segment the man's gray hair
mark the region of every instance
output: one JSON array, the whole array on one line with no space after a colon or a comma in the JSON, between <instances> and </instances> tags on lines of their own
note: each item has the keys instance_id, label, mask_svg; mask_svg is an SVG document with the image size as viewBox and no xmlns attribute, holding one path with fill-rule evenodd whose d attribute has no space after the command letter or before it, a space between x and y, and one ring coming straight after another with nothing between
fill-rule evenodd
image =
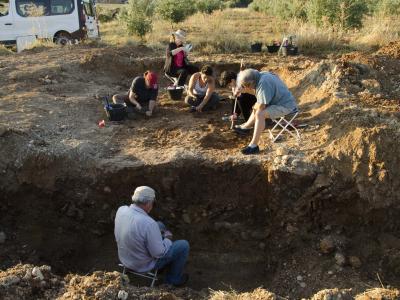
<instances>
[{"instance_id":1,"label":"man's gray hair","mask_svg":"<svg viewBox=\"0 0 400 300\"><path fill-rule=\"evenodd\" d=\"M250 87L255 88L260 76L259 71L258 71L254 69L246 69L240 72L239 73L237 79L237 87L240 88L244 85Z\"/></svg>"},{"instance_id":2,"label":"man's gray hair","mask_svg":"<svg viewBox=\"0 0 400 300\"><path fill-rule=\"evenodd\" d=\"M154 202L155 200L155 191L151 187L145 186L140 186L136 188L134 193L132 197L132 202L136 204L146 204L149 202Z\"/></svg>"}]
</instances>

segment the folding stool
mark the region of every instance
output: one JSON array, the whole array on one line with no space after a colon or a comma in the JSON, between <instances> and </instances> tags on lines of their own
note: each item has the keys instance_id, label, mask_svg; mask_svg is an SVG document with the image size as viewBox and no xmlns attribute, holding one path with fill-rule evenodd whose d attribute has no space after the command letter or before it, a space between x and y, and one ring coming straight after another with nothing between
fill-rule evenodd
<instances>
[{"instance_id":1,"label":"folding stool","mask_svg":"<svg viewBox=\"0 0 400 300\"><path fill-rule=\"evenodd\" d=\"M288 114L278 119L272 119L272 120L275 124L272 129L268 129L269 133L272 142L276 142L276 141L284 132L288 132L290 135L298 140L300 140L300 134L293 122L299 113L298 109L296 108L295 110ZM280 130L275 136L273 132L275 129ZM293 129L295 133L294 133L289 129Z\"/></svg>"},{"instance_id":2,"label":"folding stool","mask_svg":"<svg viewBox=\"0 0 400 300\"><path fill-rule=\"evenodd\" d=\"M178 81L178 78L174 77L171 76L166 73L164 73L165 77L171 81L174 85L177 85Z\"/></svg>"},{"instance_id":3,"label":"folding stool","mask_svg":"<svg viewBox=\"0 0 400 300\"><path fill-rule=\"evenodd\" d=\"M158 271L156 268L153 272L151 271L144 273L137 272L127 268L122 264L118 264L120 265L118 266L123 268L123 270L122 274L125 275L128 273L141 277L149 279L151 279L151 282L150 287L154 287L155 282L159 279L157 278L158 272Z\"/></svg>"}]
</instances>

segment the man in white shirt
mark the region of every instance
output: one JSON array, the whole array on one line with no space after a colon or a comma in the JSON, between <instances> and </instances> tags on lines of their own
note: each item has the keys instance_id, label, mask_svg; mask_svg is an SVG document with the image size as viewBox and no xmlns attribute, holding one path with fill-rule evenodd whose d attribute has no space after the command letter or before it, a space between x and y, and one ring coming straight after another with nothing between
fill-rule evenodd
<instances>
[{"instance_id":1,"label":"man in white shirt","mask_svg":"<svg viewBox=\"0 0 400 300\"><path fill-rule=\"evenodd\" d=\"M180 286L186 283L188 279L188 275L182 273L189 253L189 243L185 240L179 240L172 242L168 237L163 238L158 223L147 214L152 210L155 199L155 192L152 188L145 186L141 186L136 189L132 198L133 205L127 206L121 206L116 213L114 232L118 248L118 255L121 262L124 266L138 272L147 272L153 269L160 269L165 267L168 269L165 281L168 284Z\"/></svg>"}]
</instances>

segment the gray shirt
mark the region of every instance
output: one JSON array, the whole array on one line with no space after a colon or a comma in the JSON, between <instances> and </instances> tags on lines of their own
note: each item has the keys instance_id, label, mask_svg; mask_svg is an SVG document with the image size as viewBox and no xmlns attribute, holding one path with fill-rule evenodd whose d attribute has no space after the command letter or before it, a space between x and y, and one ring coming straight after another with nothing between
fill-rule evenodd
<instances>
[{"instance_id":1,"label":"gray shirt","mask_svg":"<svg viewBox=\"0 0 400 300\"><path fill-rule=\"evenodd\" d=\"M129 206L123 206L118 209L115 220L115 228L114 232L118 248L118 255L122 264L128 268L140 272L147 272L153 269L158 258L160 258L166 254L172 244L171 240L166 238L162 239L161 233L157 222L150 217L145 211L136 205L133 204Z\"/></svg>"},{"instance_id":2,"label":"gray shirt","mask_svg":"<svg viewBox=\"0 0 400 300\"><path fill-rule=\"evenodd\" d=\"M257 103L264 104L268 106L275 105L282 106L290 110L293 110L297 108L297 105L294 97L291 93L287 87L278 76L272 73L268 72L259 72L260 76L256 86L256 93Z\"/></svg>"}]
</instances>

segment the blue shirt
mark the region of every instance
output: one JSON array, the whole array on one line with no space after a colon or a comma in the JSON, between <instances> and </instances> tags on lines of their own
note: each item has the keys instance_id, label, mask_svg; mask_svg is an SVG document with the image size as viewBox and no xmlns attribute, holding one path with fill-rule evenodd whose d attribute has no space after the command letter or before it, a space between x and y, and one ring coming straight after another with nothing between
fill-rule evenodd
<instances>
[{"instance_id":1,"label":"blue shirt","mask_svg":"<svg viewBox=\"0 0 400 300\"><path fill-rule=\"evenodd\" d=\"M297 105L294 97L291 93L287 87L278 76L272 73L268 72L259 72L259 79L256 85L256 93L257 103L264 104L268 106L275 105L282 106L290 110L293 110L297 108Z\"/></svg>"},{"instance_id":2,"label":"blue shirt","mask_svg":"<svg viewBox=\"0 0 400 300\"><path fill-rule=\"evenodd\" d=\"M163 257L167 252L172 244L171 240L166 238L162 239L161 233L157 222L150 217L145 211L136 205L133 204L129 206L123 206L119 208L116 214L114 232L118 248L118 255L122 264L128 268L138 272L147 272L153 269L156 263L157 259Z\"/></svg>"}]
</instances>

